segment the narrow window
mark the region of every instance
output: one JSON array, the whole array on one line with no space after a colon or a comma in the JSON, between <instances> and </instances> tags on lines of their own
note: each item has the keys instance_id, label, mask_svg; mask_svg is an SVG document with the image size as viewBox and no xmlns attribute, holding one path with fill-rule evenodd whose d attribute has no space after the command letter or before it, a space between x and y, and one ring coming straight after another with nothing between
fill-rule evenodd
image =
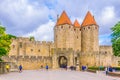
<instances>
[{"instance_id":1,"label":"narrow window","mask_svg":"<svg viewBox=\"0 0 120 80\"><path fill-rule=\"evenodd\" d=\"M118 66L120 66L120 61L118 61Z\"/></svg>"},{"instance_id":2,"label":"narrow window","mask_svg":"<svg viewBox=\"0 0 120 80\"><path fill-rule=\"evenodd\" d=\"M78 35L77 38L78 40Z\"/></svg>"},{"instance_id":3,"label":"narrow window","mask_svg":"<svg viewBox=\"0 0 120 80\"><path fill-rule=\"evenodd\" d=\"M63 28L63 26L60 27Z\"/></svg>"},{"instance_id":4,"label":"narrow window","mask_svg":"<svg viewBox=\"0 0 120 80\"><path fill-rule=\"evenodd\" d=\"M33 50L34 49L31 49L31 53Z\"/></svg>"},{"instance_id":5,"label":"narrow window","mask_svg":"<svg viewBox=\"0 0 120 80\"><path fill-rule=\"evenodd\" d=\"M90 27L87 28L90 29Z\"/></svg>"},{"instance_id":6,"label":"narrow window","mask_svg":"<svg viewBox=\"0 0 120 80\"><path fill-rule=\"evenodd\" d=\"M15 47L15 45L13 45L13 50Z\"/></svg>"},{"instance_id":7,"label":"narrow window","mask_svg":"<svg viewBox=\"0 0 120 80\"><path fill-rule=\"evenodd\" d=\"M97 29L97 27L94 28Z\"/></svg>"},{"instance_id":8,"label":"narrow window","mask_svg":"<svg viewBox=\"0 0 120 80\"><path fill-rule=\"evenodd\" d=\"M71 28L71 26L68 27Z\"/></svg>"},{"instance_id":9,"label":"narrow window","mask_svg":"<svg viewBox=\"0 0 120 80\"><path fill-rule=\"evenodd\" d=\"M22 48L22 42L20 42L19 45L20 48Z\"/></svg>"},{"instance_id":10,"label":"narrow window","mask_svg":"<svg viewBox=\"0 0 120 80\"><path fill-rule=\"evenodd\" d=\"M105 55L107 52L108 51L105 51Z\"/></svg>"},{"instance_id":11,"label":"narrow window","mask_svg":"<svg viewBox=\"0 0 120 80\"><path fill-rule=\"evenodd\" d=\"M40 52L40 49L37 51Z\"/></svg>"},{"instance_id":12,"label":"narrow window","mask_svg":"<svg viewBox=\"0 0 120 80\"><path fill-rule=\"evenodd\" d=\"M84 29L85 31L85 28Z\"/></svg>"}]
</instances>

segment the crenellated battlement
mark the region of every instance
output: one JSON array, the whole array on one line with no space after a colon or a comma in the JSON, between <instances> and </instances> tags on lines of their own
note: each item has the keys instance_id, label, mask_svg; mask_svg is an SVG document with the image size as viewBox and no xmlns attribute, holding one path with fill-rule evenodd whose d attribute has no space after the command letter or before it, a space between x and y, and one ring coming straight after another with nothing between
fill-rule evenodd
<instances>
[{"instance_id":1,"label":"crenellated battlement","mask_svg":"<svg viewBox=\"0 0 120 80\"><path fill-rule=\"evenodd\" d=\"M33 60L31 61L36 60L52 60L52 57L48 56L28 56L30 55L26 56L17 56L13 55L11 56L7 56L1 57L5 60L11 60L9 61L14 62L20 60Z\"/></svg>"},{"instance_id":2,"label":"crenellated battlement","mask_svg":"<svg viewBox=\"0 0 120 80\"><path fill-rule=\"evenodd\" d=\"M54 48L54 51L61 52L68 51L72 52L70 51L74 51L73 48Z\"/></svg>"},{"instance_id":3,"label":"crenellated battlement","mask_svg":"<svg viewBox=\"0 0 120 80\"><path fill-rule=\"evenodd\" d=\"M19 40L25 41L29 41L31 39L28 37L17 37L15 40L21 41Z\"/></svg>"},{"instance_id":4,"label":"crenellated battlement","mask_svg":"<svg viewBox=\"0 0 120 80\"><path fill-rule=\"evenodd\" d=\"M52 41L37 41L33 40L35 41L30 41L30 38L26 37L17 37L16 39L12 39L12 41L18 42L16 41L20 42L23 42L27 44L40 45L53 45L55 43Z\"/></svg>"}]
</instances>

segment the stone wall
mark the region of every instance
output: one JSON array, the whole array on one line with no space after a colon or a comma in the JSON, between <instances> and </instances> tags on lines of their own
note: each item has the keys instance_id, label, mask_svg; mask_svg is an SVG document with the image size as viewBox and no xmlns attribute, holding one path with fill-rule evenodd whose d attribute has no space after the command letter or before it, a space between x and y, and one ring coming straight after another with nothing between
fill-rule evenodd
<instances>
[{"instance_id":1,"label":"stone wall","mask_svg":"<svg viewBox=\"0 0 120 80\"><path fill-rule=\"evenodd\" d=\"M120 67L120 57L114 56L112 56L112 66L114 67L118 66L116 67Z\"/></svg>"},{"instance_id":2,"label":"stone wall","mask_svg":"<svg viewBox=\"0 0 120 80\"><path fill-rule=\"evenodd\" d=\"M10 45L11 49L9 53L9 56L14 56L12 55L19 56L50 56L51 54L51 48L54 48L54 43L53 42L49 42L43 41L42 42L38 41L30 41L29 38L16 38L18 39L13 39L12 42L11 47Z\"/></svg>"},{"instance_id":3,"label":"stone wall","mask_svg":"<svg viewBox=\"0 0 120 80\"><path fill-rule=\"evenodd\" d=\"M112 64L112 58L113 54L112 50L112 46L103 46L105 45L99 47L99 55L98 56L99 60L99 64L102 65L107 66L111 66Z\"/></svg>"},{"instance_id":4,"label":"stone wall","mask_svg":"<svg viewBox=\"0 0 120 80\"><path fill-rule=\"evenodd\" d=\"M6 64L9 64L11 67L11 63L9 62L0 62L0 74L8 73L7 72L5 65L6 67Z\"/></svg>"},{"instance_id":5,"label":"stone wall","mask_svg":"<svg viewBox=\"0 0 120 80\"><path fill-rule=\"evenodd\" d=\"M89 25L85 26L81 26L81 48L80 61L80 65L93 66L98 66L97 58L97 54L99 54L99 46L98 37L99 27L96 25Z\"/></svg>"},{"instance_id":6,"label":"stone wall","mask_svg":"<svg viewBox=\"0 0 120 80\"><path fill-rule=\"evenodd\" d=\"M98 66L97 55L99 52L97 52L93 51L95 52L91 52L85 53L85 54L81 52L80 57L80 66L84 65L85 66L89 66L87 67L92 66Z\"/></svg>"},{"instance_id":7,"label":"stone wall","mask_svg":"<svg viewBox=\"0 0 120 80\"><path fill-rule=\"evenodd\" d=\"M99 29L97 25L91 25L87 26L82 26L81 29L81 51L84 53L88 52L99 51L99 47L98 36L98 31Z\"/></svg>"},{"instance_id":8,"label":"stone wall","mask_svg":"<svg viewBox=\"0 0 120 80\"><path fill-rule=\"evenodd\" d=\"M5 72L5 67L6 63L2 62L0 62L0 74L6 73Z\"/></svg>"},{"instance_id":9,"label":"stone wall","mask_svg":"<svg viewBox=\"0 0 120 80\"><path fill-rule=\"evenodd\" d=\"M40 67L42 64L45 68L46 65L48 65L50 69L52 66L52 57L42 56L4 56L2 59L6 61L10 61L12 63L16 63L17 66L19 66L20 64L24 67L22 68L26 70L29 69L40 69Z\"/></svg>"},{"instance_id":10,"label":"stone wall","mask_svg":"<svg viewBox=\"0 0 120 80\"><path fill-rule=\"evenodd\" d=\"M81 51L81 28L74 28L74 50L77 51L77 50Z\"/></svg>"},{"instance_id":11,"label":"stone wall","mask_svg":"<svg viewBox=\"0 0 120 80\"><path fill-rule=\"evenodd\" d=\"M52 59L53 63L53 68L59 68L59 66L58 62L60 57L63 56L67 58L67 66L69 67L74 65L75 66L79 65L79 57L78 57L80 53L80 51L75 51L71 48L58 48L56 49L55 47L54 51L55 55L54 53L52 57L54 58L52 58L53 60Z\"/></svg>"},{"instance_id":12,"label":"stone wall","mask_svg":"<svg viewBox=\"0 0 120 80\"><path fill-rule=\"evenodd\" d=\"M74 26L66 24L62 24L64 25L55 26L54 29L54 38L55 44L55 48L73 48L74 50L74 38L75 40L74 35Z\"/></svg>"},{"instance_id":13,"label":"stone wall","mask_svg":"<svg viewBox=\"0 0 120 80\"><path fill-rule=\"evenodd\" d=\"M99 48L100 52L99 53L100 63L101 65L110 66L117 67L115 66L120 66L119 64L120 58L120 57L114 56L112 48L112 46L101 45Z\"/></svg>"}]
</instances>

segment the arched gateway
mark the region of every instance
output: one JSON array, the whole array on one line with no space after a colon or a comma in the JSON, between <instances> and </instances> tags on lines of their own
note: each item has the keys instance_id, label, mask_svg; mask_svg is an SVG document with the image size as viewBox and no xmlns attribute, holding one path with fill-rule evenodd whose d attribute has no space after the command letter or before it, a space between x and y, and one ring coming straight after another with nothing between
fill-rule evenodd
<instances>
[{"instance_id":1,"label":"arched gateway","mask_svg":"<svg viewBox=\"0 0 120 80\"><path fill-rule=\"evenodd\" d=\"M66 68L66 67L68 63L67 58L64 56L59 56L58 60L58 64L60 68Z\"/></svg>"}]
</instances>

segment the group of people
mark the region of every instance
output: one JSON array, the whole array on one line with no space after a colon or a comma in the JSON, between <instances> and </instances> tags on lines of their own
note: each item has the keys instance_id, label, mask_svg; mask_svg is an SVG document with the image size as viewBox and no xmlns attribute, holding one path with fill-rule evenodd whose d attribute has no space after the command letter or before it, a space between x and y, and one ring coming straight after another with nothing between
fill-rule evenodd
<instances>
[{"instance_id":1,"label":"group of people","mask_svg":"<svg viewBox=\"0 0 120 80\"><path fill-rule=\"evenodd\" d=\"M49 68L49 66L47 65L45 67L47 71ZM44 68L42 64L40 68L43 69Z\"/></svg>"},{"instance_id":2,"label":"group of people","mask_svg":"<svg viewBox=\"0 0 120 80\"><path fill-rule=\"evenodd\" d=\"M76 70L76 67L74 66L70 66L70 70Z\"/></svg>"},{"instance_id":3,"label":"group of people","mask_svg":"<svg viewBox=\"0 0 120 80\"><path fill-rule=\"evenodd\" d=\"M113 71L112 67L105 67L105 74L108 75L108 72L112 72ZM6 66L6 71L9 72L10 70L10 66L11 65L7 64L6 64L5 68ZM19 69L20 74L21 73L23 68L22 65L18 65L20 66L18 67ZM82 66L82 71L83 71L87 70L87 66ZM75 67L74 66L70 66L71 71L72 70L75 70ZM45 67L47 71L49 68L49 66L47 65ZM43 69L43 65L42 64L40 68ZM67 71L67 68L66 67L62 67L62 68L66 68Z\"/></svg>"},{"instance_id":4,"label":"group of people","mask_svg":"<svg viewBox=\"0 0 120 80\"><path fill-rule=\"evenodd\" d=\"M113 68L111 67L105 67L105 72L107 76L108 74L108 72L113 72Z\"/></svg>"},{"instance_id":5,"label":"group of people","mask_svg":"<svg viewBox=\"0 0 120 80\"><path fill-rule=\"evenodd\" d=\"M10 71L10 67L12 67L8 64L7 63L5 67L7 72L9 72ZM19 65L18 69L19 67L19 72L22 72L22 65Z\"/></svg>"},{"instance_id":6,"label":"group of people","mask_svg":"<svg viewBox=\"0 0 120 80\"><path fill-rule=\"evenodd\" d=\"M7 65L5 67L7 72L9 72L11 67L9 64L5 64ZM18 68L20 73L21 73L23 68L22 65L18 65L20 66ZM47 65L45 67L47 71L49 68L49 66ZM43 69L43 65L41 65L41 69Z\"/></svg>"}]
</instances>

